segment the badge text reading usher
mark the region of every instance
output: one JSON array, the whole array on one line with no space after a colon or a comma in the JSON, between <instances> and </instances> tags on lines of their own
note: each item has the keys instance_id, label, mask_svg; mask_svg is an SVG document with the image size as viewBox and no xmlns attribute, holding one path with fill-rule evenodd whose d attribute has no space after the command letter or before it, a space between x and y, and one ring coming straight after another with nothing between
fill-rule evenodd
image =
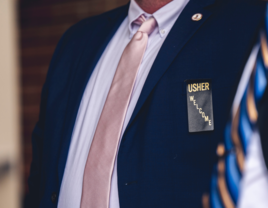
<instances>
[{"instance_id":1,"label":"badge text reading usher","mask_svg":"<svg viewBox=\"0 0 268 208\"><path fill-rule=\"evenodd\" d=\"M190 133L195 132L210 131L214 130L213 108L212 101L212 88L211 81L209 80L187 80L186 83L187 99L188 121L188 128Z\"/></svg>"}]
</instances>

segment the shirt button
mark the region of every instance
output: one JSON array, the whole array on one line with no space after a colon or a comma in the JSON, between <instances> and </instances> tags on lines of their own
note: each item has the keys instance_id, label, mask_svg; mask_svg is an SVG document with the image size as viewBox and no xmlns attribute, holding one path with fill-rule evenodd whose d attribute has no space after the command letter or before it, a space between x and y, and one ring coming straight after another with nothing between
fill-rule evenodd
<instances>
[{"instance_id":1,"label":"shirt button","mask_svg":"<svg viewBox=\"0 0 268 208\"><path fill-rule=\"evenodd\" d=\"M165 30L161 30L160 32L163 36L165 34Z\"/></svg>"},{"instance_id":2,"label":"shirt button","mask_svg":"<svg viewBox=\"0 0 268 208\"><path fill-rule=\"evenodd\" d=\"M52 203L56 203L57 201L57 194L56 193L52 193L51 198Z\"/></svg>"}]
</instances>

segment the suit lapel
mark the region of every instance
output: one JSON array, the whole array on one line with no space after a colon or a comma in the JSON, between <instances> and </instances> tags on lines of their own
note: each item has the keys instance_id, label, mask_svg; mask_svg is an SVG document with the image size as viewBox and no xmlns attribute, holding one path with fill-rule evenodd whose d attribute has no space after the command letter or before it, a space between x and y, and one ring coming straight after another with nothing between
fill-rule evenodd
<instances>
[{"instance_id":1,"label":"suit lapel","mask_svg":"<svg viewBox=\"0 0 268 208\"><path fill-rule=\"evenodd\" d=\"M90 35L86 34L84 39L79 42L85 43L84 49L81 56L79 60L79 64L74 70L74 75L69 82L71 85L71 89L69 95L68 101L67 112L64 120L64 124L63 131L61 139L61 149L59 150L58 173L59 184L61 184L69 150L70 143L75 122L77 114L83 94L91 75L103 52L120 25L127 15L129 4L119 9L115 14L107 15L106 20L101 25L97 32L98 36L94 43L94 47L92 47L92 40L89 40ZM87 32L90 33L90 31Z\"/></svg>"},{"instance_id":2,"label":"suit lapel","mask_svg":"<svg viewBox=\"0 0 268 208\"><path fill-rule=\"evenodd\" d=\"M185 45L206 20L209 18L212 13L213 12L205 8L214 2L214 0L207 1L205 0L190 0L177 20L174 25L167 38L161 48L152 67L145 83L142 91L129 123L127 129L131 124L140 110L150 93L153 89L162 76L169 67L175 58ZM197 13L201 13L204 17L199 21L193 21L192 16Z\"/></svg>"}]
</instances>

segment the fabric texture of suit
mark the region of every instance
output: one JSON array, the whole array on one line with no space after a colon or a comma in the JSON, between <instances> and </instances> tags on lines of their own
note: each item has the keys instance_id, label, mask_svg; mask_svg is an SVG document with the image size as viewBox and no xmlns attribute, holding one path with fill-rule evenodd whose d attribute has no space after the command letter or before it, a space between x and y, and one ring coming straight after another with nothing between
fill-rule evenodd
<instances>
[{"instance_id":1,"label":"fabric texture of suit","mask_svg":"<svg viewBox=\"0 0 268 208\"><path fill-rule=\"evenodd\" d=\"M123 136L118 155L118 184L120 208L161 208L165 207L174 208L182 207L193 208L201 207L202 194L209 191L210 179L213 166L217 160L216 147L223 139L223 133L237 85L250 52L257 39L265 10L265 2L253 1L190 0L167 37L151 69L131 119ZM57 47L51 62L46 81L43 87L39 120L34 130L32 139L33 147L33 158L29 183L29 208L48 208L57 207L57 201L66 162L73 129L78 109L83 93L91 74L103 51L126 16L128 11L128 5L122 7L104 14L86 19L73 26L64 34ZM188 133L187 101L185 80L209 78L212 82L213 109L214 119L214 131L194 133ZM203 18L199 21L192 21L191 16L197 13L203 13Z\"/></svg>"}]
</instances>

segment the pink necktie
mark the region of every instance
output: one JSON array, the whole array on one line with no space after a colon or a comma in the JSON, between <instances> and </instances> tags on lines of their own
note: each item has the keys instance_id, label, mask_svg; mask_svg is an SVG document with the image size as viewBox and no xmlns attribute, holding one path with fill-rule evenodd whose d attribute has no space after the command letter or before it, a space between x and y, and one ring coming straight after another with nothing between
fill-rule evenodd
<instances>
[{"instance_id":1,"label":"pink necktie","mask_svg":"<svg viewBox=\"0 0 268 208\"><path fill-rule=\"evenodd\" d=\"M97 126L90 150L88 156L84 172L82 196L81 201L81 208L109 208L110 185L120 137L124 120L137 74L147 46L148 37L155 28L157 23L154 18L146 20L142 14L135 22L137 24L142 24L137 33L135 34L130 42L126 47L121 57L114 77L101 115Z\"/></svg>"}]
</instances>

